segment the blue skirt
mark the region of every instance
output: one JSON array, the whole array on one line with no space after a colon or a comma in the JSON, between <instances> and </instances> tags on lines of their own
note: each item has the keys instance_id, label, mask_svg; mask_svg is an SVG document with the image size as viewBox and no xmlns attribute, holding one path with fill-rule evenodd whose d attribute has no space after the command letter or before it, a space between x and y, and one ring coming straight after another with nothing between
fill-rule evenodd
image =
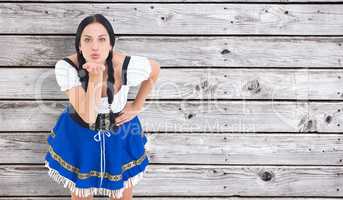
<instances>
[{"instance_id":1,"label":"blue skirt","mask_svg":"<svg viewBox=\"0 0 343 200\"><path fill-rule=\"evenodd\" d=\"M105 195L118 199L122 197L124 189L136 185L143 176L149 163L148 154L145 148L146 147L147 139L144 133L138 116L123 124L115 131L105 131L107 130L96 131L83 127L76 121L71 116L68 111L68 107L66 107L58 119L55 125L48 136L48 150L45 156L45 165L49 170L48 175L55 181L62 184L72 192L81 197L86 197L90 195Z\"/></svg>"}]
</instances>

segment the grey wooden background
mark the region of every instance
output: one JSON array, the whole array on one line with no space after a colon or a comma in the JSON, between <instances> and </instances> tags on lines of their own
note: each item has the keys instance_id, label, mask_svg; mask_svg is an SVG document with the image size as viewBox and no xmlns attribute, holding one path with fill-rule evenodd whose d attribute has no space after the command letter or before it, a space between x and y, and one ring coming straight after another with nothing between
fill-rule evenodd
<instances>
[{"instance_id":1,"label":"grey wooden background","mask_svg":"<svg viewBox=\"0 0 343 200\"><path fill-rule=\"evenodd\" d=\"M22 1L0 0L0 195L0 199L20 200L69 199L69 191L50 180L43 165L43 157L47 150L47 136L67 100L59 90L53 72L55 61L74 52L74 34L78 24L87 14L101 13L110 19L117 34L117 49L130 55L140 55L155 59L162 65L160 77L140 116L149 141L150 164L146 176L134 189L134 199L154 199L207 200L230 199L343 199L343 83L343 2L334 0L281 0L257 0L207 1L199 0L151 1L111 0L74 1L32 0L28 2ZM138 88L133 88L129 93L130 101L134 98Z\"/></svg>"}]
</instances>

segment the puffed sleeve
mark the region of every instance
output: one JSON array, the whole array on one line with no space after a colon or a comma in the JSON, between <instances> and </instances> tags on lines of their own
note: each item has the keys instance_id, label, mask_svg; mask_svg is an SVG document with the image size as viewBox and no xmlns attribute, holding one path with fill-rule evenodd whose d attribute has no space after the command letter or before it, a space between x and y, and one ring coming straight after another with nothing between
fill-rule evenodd
<instances>
[{"instance_id":1,"label":"puffed sleeve","mask_svg":"<svg viewBox=\"0 0 343 200\"><path fill-rule=\"evenodd\" d=\"M55 72L56 80L59 86L61 91L65 91L73 87L81 85L81 83L78 76L77 71L75 68L65 61L63 60L59 60L55 65Z\"/></svg>"},{"instance_id":2,"label":"puffed sleeve","mask_svg":"<svg viewBox=\"0 0 343 200\"><path fill-rule=\"evenodd\" d=\"M127 68L127 84L130 86L136 86L140 84L143 81L148 79L150 75L151 71L151 65L148 58L143 56L134 55L132 56L131 56L129 64Z\"/></svg>"}]
</instances>

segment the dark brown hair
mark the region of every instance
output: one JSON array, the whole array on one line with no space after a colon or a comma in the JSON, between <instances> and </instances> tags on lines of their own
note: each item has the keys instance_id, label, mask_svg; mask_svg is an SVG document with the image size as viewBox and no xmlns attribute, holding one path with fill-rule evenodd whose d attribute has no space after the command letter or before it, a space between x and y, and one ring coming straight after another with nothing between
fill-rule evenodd
<instances>
[{"instance_id":1,"label":"dark brown hair","mask_svg":"<svg viewBox=\"0 0 343 200\"><path fill-rule=\"evenodd\" d=\"M83 88L84 88L86 92L87 90L89 75L88 71L82 68L82 65L86 63L86 61L79 48L80 44L81 35L86 26L92 23L98 22L99 23L103 25L107 31L109 35L110 41L112 48L109 52L108 56L106 59L106 63L108 66L107 95L109 104L111 104L113 100L114 88L113 89L114 79L114 72L113 65L112 61L113 49L115 45L115 38L113 28L110 22L101 14L95 14L87 17L82 20L79 25L77 29L75 40L75 47L77 54L77 58L79 65L79 73L80 79L82 83Z\"/></svg>"}]
</instances>

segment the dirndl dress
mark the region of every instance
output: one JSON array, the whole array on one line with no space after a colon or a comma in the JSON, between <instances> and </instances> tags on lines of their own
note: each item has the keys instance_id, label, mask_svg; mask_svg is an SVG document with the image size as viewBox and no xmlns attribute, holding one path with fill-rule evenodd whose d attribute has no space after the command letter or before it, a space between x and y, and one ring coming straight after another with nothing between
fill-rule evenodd
<instances>
[{"instance_id":1,"label":"dirndl dress","mask_svg":"<svg viewBox=\"0 0 343 200\"><path fill-rule=\"evenodd\" d=\"M59 116L47 139L48 143L48 150L45 156L45 165L49 170L49 176L58 183L61 183L72 192L76 193L79 197L86 197L90 195L105 195L115 198L122 198L124 189L136 185L143 176L149 163L148 153L145 150L147 139L144 133L138 116L136 116L129 121L119 126L117 130L102 130L96 131L82 126L72 118L67 105Z\"/></svg>"}]
</instances>

